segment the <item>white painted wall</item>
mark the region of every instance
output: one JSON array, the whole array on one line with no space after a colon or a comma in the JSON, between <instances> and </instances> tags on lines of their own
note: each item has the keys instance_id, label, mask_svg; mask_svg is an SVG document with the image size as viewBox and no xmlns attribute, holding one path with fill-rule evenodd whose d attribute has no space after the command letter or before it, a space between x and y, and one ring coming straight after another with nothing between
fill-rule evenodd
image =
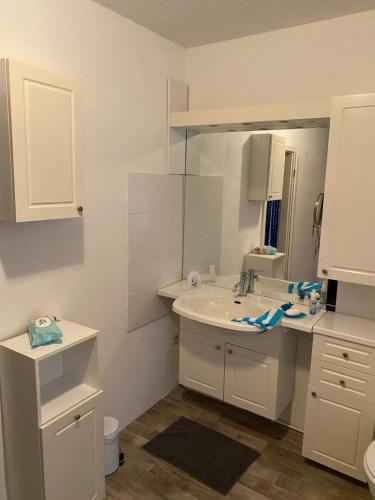
<instances>
[{"instance_id":1,"label":"white painted wall","mask_svg":"<svg viewBox=\"0 0 375 500\"><path fill-rule=\"evenodd\" d=\"M187 80L190 84L189 99L190 109L199 109L274 103L328 98L337 95L374 91L375 83L375 64L373 56L373 48L375 44L375 11L367 12L296 27L188 49L187 54Z\"/></svg>"},{"instance_id":2,"label":"white painted wall","mask_svg":"<svg viewBox=\"0 0 375 500\"><path fill-rule=\"evenodd\" d=\"M1 320L0 339L23 331L29 319L49 313L98 328L101 333L100 349L105 393L105 412L119 418L123 427L170 390L176 382L176 347L171 345L177 326L169 316L126 335L127 247L125 171L166 173L166 77L184 80L185 50L89 0L11 0L0 0L0 56L8 57L78 79L84 83L85 216L83 220L58 221L17 224L0 223L0 278Z\"/></svg>"}]
</instances>

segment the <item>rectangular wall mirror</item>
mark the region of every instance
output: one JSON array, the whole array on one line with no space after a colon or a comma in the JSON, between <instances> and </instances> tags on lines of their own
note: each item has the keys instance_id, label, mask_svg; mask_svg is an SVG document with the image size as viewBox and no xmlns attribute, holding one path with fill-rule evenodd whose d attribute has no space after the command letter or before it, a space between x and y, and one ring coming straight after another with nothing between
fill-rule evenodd
<instances>
[{"instance_id":1,"label":"rectangular wall mirror","mask_svg":"<svg viewBox=\"0 0 375 500\"><path fill-rule=\"evenodd\" d=\"M272 130L219 132L195 134L189 133L186 156L186 185L183 275L185 279L192 270L198 271L206 283L231 289L238 282L240 271L251 269L256 269L255 293L290 300L289 283L301 281L317 281L317 268L319 249L320 225L323 207L328 136L329 128L325 127ZM265 247L274 247L278 251L273 256L253 253L257 246L262 252ZM212 281L208 275L211 264L215 266L216 278Z\"/></svg>"}]
</instances>

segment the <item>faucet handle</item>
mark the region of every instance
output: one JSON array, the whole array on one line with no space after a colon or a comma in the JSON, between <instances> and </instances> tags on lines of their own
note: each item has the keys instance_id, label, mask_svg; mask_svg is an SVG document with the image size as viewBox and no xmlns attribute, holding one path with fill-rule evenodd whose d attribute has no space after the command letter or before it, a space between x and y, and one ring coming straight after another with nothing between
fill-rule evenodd
<instances>
[{"instance_id":1,"label":"faucet handle","mask_svg":"<svg viewBox=\"0 0 375 500\"><path fill-rule=\"evenodd\" d=\"M239 289L240 285L240 283L237 283L233 285L232 291L233 293L237 293Z\"/></svg>"}]
</instances>

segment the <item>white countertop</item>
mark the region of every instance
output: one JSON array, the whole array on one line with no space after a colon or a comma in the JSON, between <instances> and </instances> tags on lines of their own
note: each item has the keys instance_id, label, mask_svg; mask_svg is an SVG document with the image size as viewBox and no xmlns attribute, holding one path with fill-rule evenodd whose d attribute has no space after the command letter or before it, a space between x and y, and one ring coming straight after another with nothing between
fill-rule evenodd
<instances>
[{"instance_id":1,"label":"white countertop","mask_svg":"<svg viewBox=\"0 0 375 500\"><path fill-rule=\"evenodd\" d=\"M326 314L326 310L318 309L318 310L316 315L310 315L306 306L298 304L297 307L307 315L303 318L295 319L284 317L281 322L281 326L292 329L311 333L315 324ZM190 291L189 290L186 279L163 288L158 291L158 295L176 300L182 293ZM286 302L284 301L270 298L253 294L248 295L255 303L264 305L270 308L279 306ZM207 284L202 284L202 288L209 290L213 288L213 287ZM233 293L233 298L235 297Z\"/></svg>"},{"instance_id":2,"label":"white countertop","mask_svg":"<svg viewBox=\"0 0 375 500\"><path fill-rule=\"evenodd\" d=\"M371 347L375 347L375 321L365 319L332 312L328 312L313 326L313 333L321 334L332 337L354 342Z\"/></svg>"}]
</instances>

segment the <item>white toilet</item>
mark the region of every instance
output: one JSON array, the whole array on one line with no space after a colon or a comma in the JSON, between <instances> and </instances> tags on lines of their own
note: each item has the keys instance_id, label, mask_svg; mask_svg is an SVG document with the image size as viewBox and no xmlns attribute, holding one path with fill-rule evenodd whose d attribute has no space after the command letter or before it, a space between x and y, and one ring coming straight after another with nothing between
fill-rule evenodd
<instances>
[{"instance_id":1,"label":"white toilet","mask_svg":"<svg viewBox=\"0 0 375 500\"><path fill-rule=\"evenodd\" d=\"M369 489L372 496L375 500L375 440L369 446L366 451L364 457L364 468L368 481Z\"/></svg>"}]
</instances>

